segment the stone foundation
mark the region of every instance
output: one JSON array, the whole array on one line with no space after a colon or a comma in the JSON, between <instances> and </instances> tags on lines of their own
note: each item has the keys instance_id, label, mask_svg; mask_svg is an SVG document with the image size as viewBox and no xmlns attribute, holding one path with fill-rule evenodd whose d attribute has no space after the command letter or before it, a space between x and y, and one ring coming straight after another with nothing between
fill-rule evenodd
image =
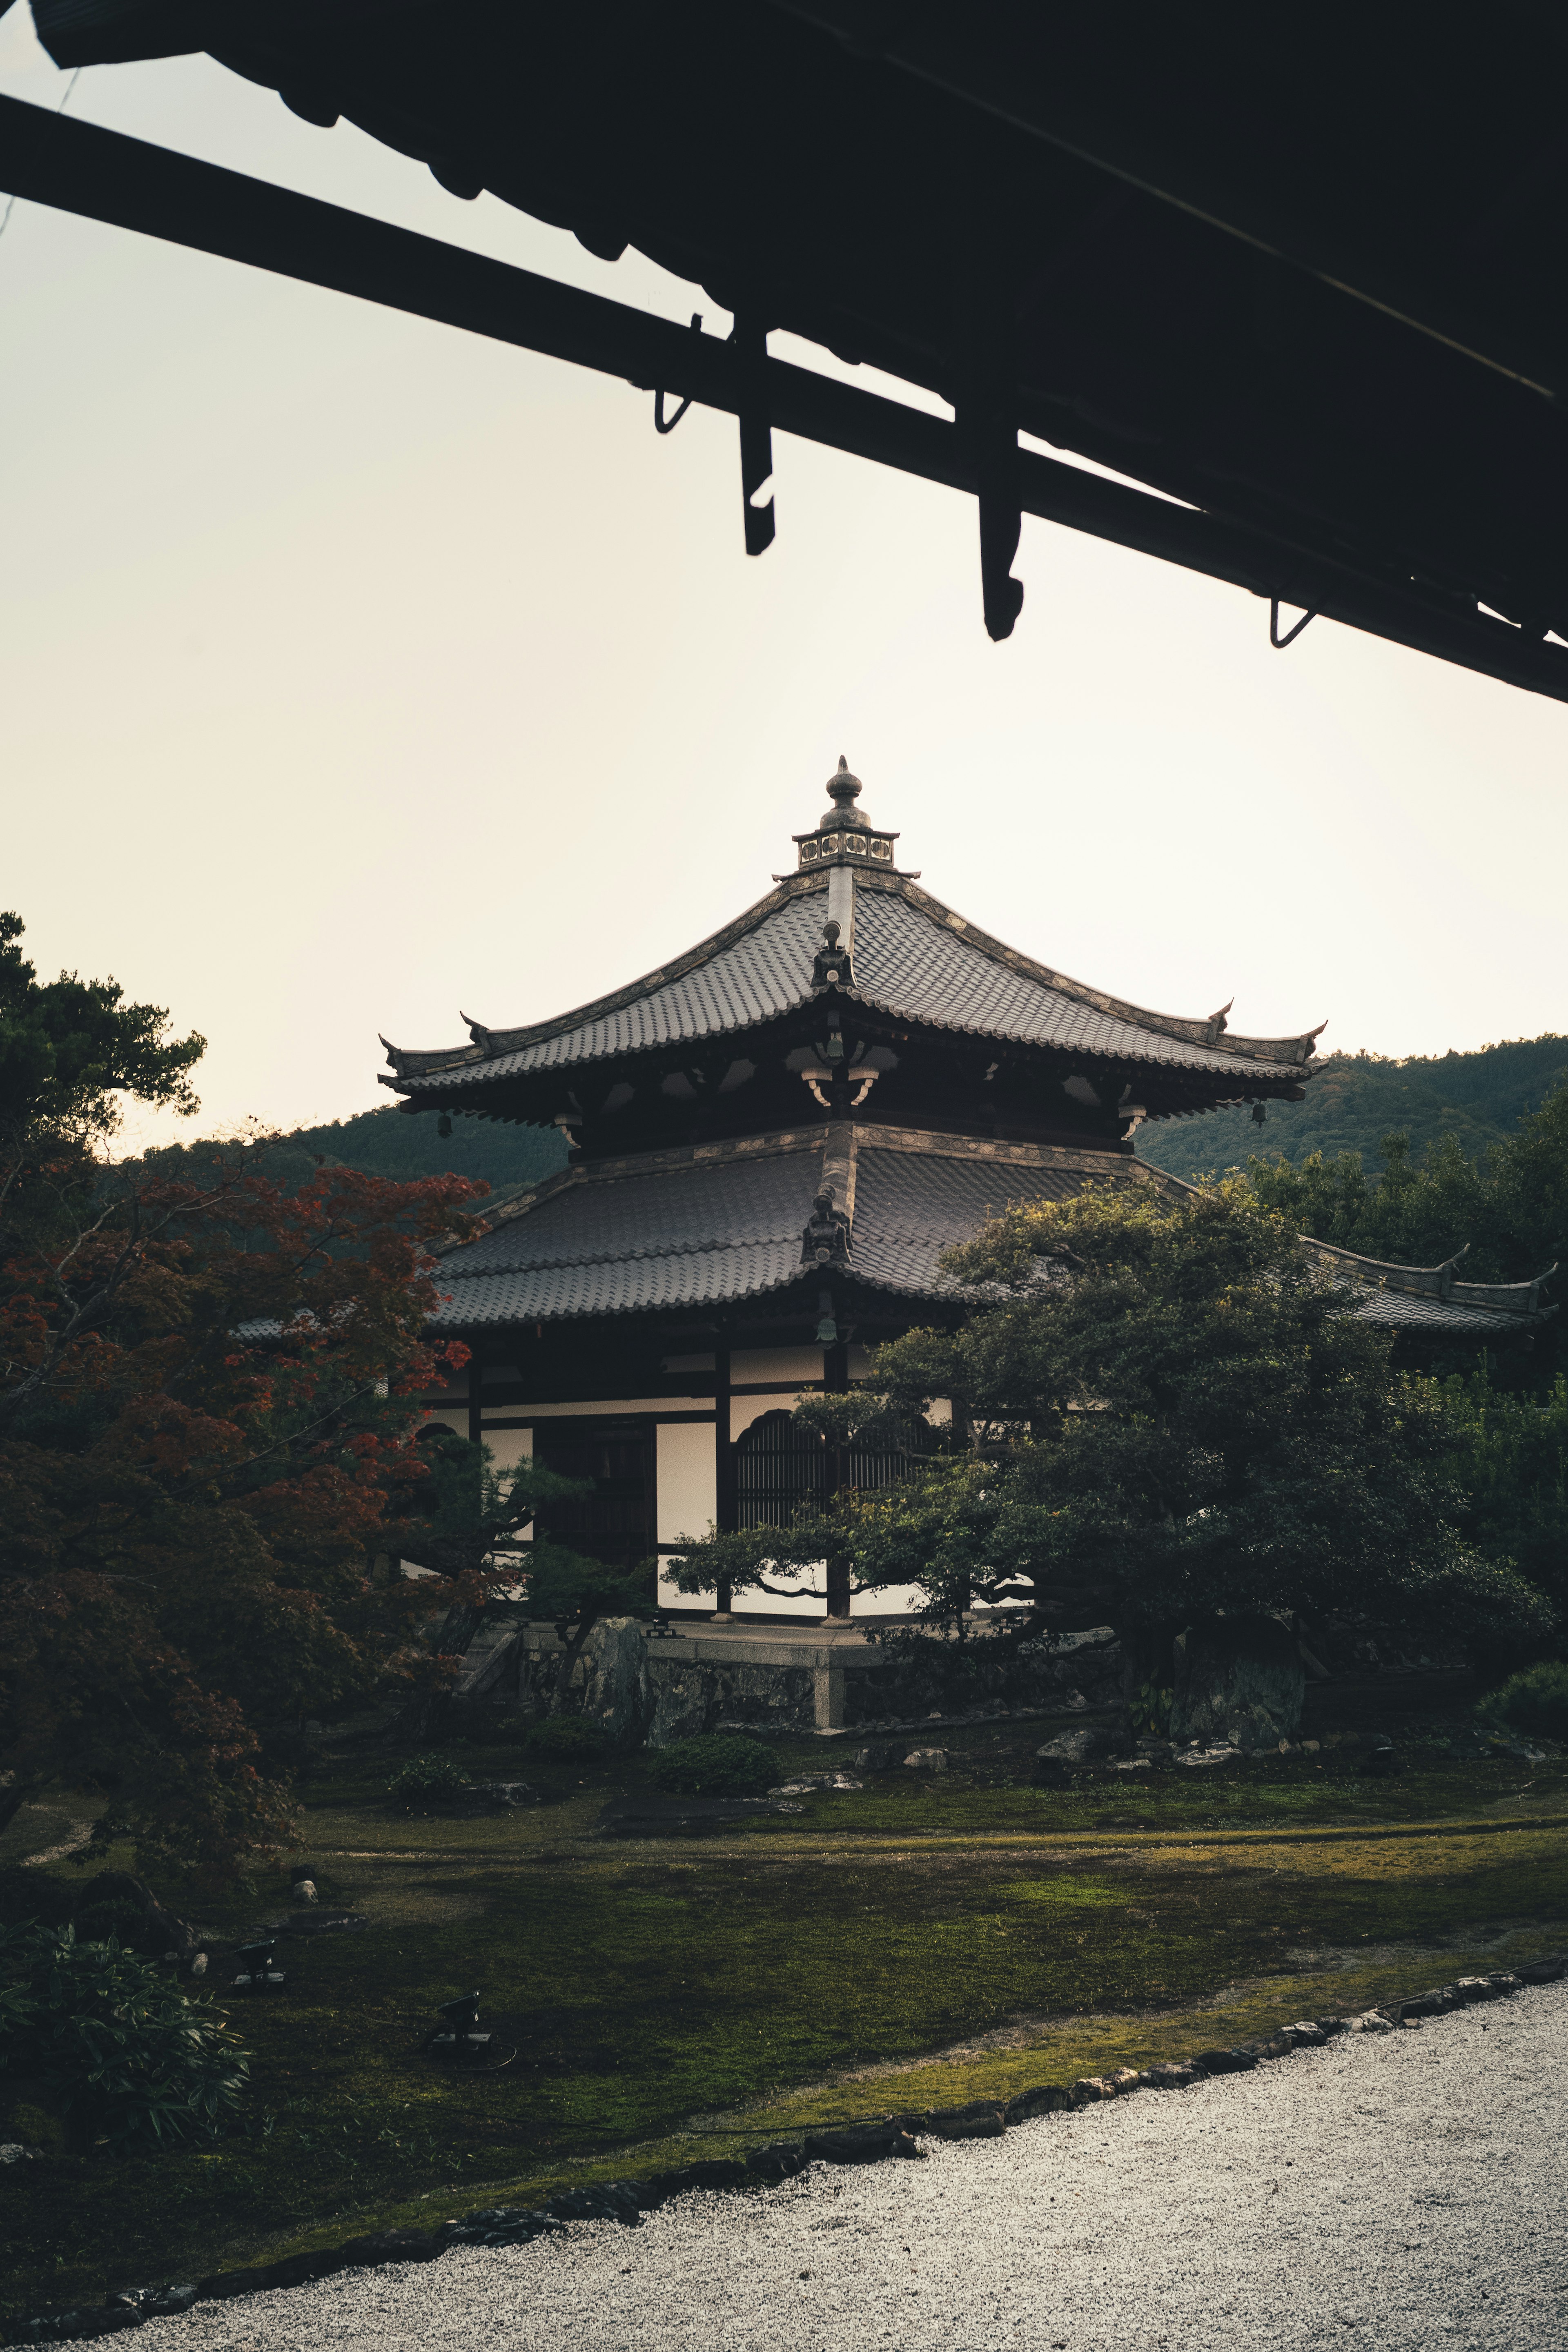
<instances>
[{"instance_id":1,"label":"stone foundation","mask_svg":"<svg viewBox=\"0 0 1568 2352\"><path fill-rule=\"evenodd\" d=\"M1014 1648L982 1637L959 1643L933 1634L879 1643L874 1630L732 1624L704 1620L666 1633L634 1619L615 1619L594 1627L574 1667L566 1710L600 1723L616 1742L658 1747L723 1727L789 1734L826 1733L1007 1711L1100 1711L1121 1701L1122 1652L1108 1628ZM526 1621L519 1612L491 1607L471 1631L453 1696L460 1706L534 1713L556 1706L564 1649L552 1626Z\"/></svg>"}]
</instances>

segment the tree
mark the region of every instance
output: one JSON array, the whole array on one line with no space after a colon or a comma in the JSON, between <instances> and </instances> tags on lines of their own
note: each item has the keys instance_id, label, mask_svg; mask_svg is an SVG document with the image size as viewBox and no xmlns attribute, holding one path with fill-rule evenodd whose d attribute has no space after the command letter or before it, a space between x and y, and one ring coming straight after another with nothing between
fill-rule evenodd
<instances>
[{"instance_id":1,"label":"tree","mask_svg":"<svg viewBox=\"0 0 1568 2352\"><path fill-rule=\"evenodd\" d=\"M1342 1152L1331 1160L1315 1152L1295 1166L1280 1159L1249 1160L1248 1176L1260 1199L1300 1231L1371 1256L1401 1263L1435 1264L1467 1247L1463 1278L1507 1282L1530 1280L1557 1262L1568 1266L1568 1085L1561 1085L1481 1160L1468 1159L1454 1138L1439 1139L1416 1160L1404 1134L1391 1134L1382 1140L1384 1171L1378 1181L1369 1179L1358 1152Z\"/></svg>"},{"instance_id":2,"label":"tree","mask_svg":"<svg viewBox=\"0 0 1568 2352\"><path fill-rule=\"evenodd\" d=\"M433 1591L393 1572L400 1532L424 1524L430 1480L413 1431L439 1357L459 1364L468 1351L427 1344L438 1239L468 1229L461 1209L476 1188L452 1176L401 1185L324 1166L289 1192L259 1171L267 1139L164 1161L110 1157L121 1095L194 1108L188 1076L201 1041L170 1042L163 1013L124 1003L115 982L38 984L14 945L20 927L10 918L3 940L5 1198L0 1276L0 1824L57 1781L97 1789L110 1799L100 1842L125 1831L149 1864L213 1884L287 1834L292 1811L287 1780L261 1770L261 1728L337 1711L422 1669L421 1629L435 1607L481 1600L496 1578L482 1563L456 1570Z\"/></svg>"},{"instance_id":3,"label":"tree","mask_svg":"<svg viewBox=\"0 0 1568 2352\"><path fill-rule=\"evenodd\" d=\"M562 1710L578 1658L594 1625L608 1616L650 1616L654 1609L647 1591L653 1561L626 1568L584 1555L540 1532L528 1538L542 1507L579 1498L590 1490L527 1456L509 1470L497 1469L491 1448L445 1433L431 1447L433 1482L429 1508L422 1524L400 1531L400 1551L406 1561L453 1580L469 1581L488 1570L492 1583L504 1571L525 1593L531 1617L553 1622L564 1649L555 1691L554 1712Z\"/></svg>"},{"instance_id":4,"label":"tree","mask_svg":"<svg viewBox=\"0 0 1568 2352\"><path fill-rule=\"evenodd\" d=\"M861 1585L916 1584L934 1615L951 1617L974 1599L1018 1605L1020 1631L1107 1621L1127 1629L1225 1612L1372 1609L1449 1622L1538 1628L1551 1620L1545 1601L1508 1567L1484 1559L1456 1529L1462 1499L1450 1473L1455 1423L1436 1384L1391 1371L1387 1336L1353 1317L1353 1302L1310 1264L1286 1223L1237 1179L1174 1201L1104 1190L1009 1211L943 1261L968 1304L955 1328L916 1330L879 1349L859 1400L811 1400L799 1417L822 1428L847 1412L888 1429L950 1399L968 1444L933 1454L893 1488L842 1496L814 1537L846 1546ZM724 1572L740 1583L757 1577L736 1539L715 1536L689 1554L680 1580L694 1588Z\"/></svg>"}]
</instances>

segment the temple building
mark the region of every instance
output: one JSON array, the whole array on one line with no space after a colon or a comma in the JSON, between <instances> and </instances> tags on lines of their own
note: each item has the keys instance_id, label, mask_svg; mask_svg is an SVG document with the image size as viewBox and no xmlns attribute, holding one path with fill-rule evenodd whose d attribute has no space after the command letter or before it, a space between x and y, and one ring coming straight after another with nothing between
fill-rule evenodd
<instances>
[{"instance_id":1,"label":"temple building","mask_svg":"<svg viewBox=\"0 0 1568 2352\"><path fill-rule=\"evenodd\" d=\"M1159 1014L1081 984L993 938L931 896L898 861L898 838L858 807L862 787L841 761L818 824L795 838L795 867L744 914L655 972L559 1018L506 1030L468 1021L468 1042L445 1050L386 1049L402 1110L557 1126L570 1147L560 1173L485 1208L492 1229L444 1255L437 1329L473 1349L466 1378L426 1402L430 1420L485 1442L503 1465L530 1454L593 1486L593 1499L554 1507L550 1532L605 1558L668 1559L706 1528L784 1524L825 1475L823 1452L795 1436L790 1410L804 1392L844 1387L866 1368L870 1347L962 1309L939 1257L1011 1202L1062 1199L1092 1183L1173 1189L1177 1181L1135 1156L1139 1125L1234 1104L1302 1099L1318 1031L1268 1040L1232 1034L1226 1007L1200 1019ZM1444 1268L1379 1267L1329 1252L1379 1319L1487 1334L1540 1318L1535 1286L1464 1286ZM677 1610L712 1607L659 1577L659 1601ZM856 1484L880 1484L891 1466L868 1456L849 1465ZM804 1598L773 1612L818 1615L821 1602Z\"/></svg>"}]
</instances>

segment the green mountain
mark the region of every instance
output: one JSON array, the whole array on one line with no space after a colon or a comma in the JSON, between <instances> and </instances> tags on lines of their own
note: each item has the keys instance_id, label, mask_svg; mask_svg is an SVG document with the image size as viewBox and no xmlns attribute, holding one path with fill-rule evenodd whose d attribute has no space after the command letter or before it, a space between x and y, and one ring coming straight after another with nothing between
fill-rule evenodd
<instances>
[{"instance_id":1,"label":"green mountain","mask_svg":"<svg viewBox=\"0 0 1568 2352\"><path fill-rule=\"evenodd\" d=\"M1372 1172L1385 1135L1407 1133L1413 1157L1419 1160L1429 1146L1450 1135L1472 1160L1507 1135L1568 1075L1568 1037L1549 1034L1536 1039L1503 1042L1471 1053L1394 1059L1366 1053L1328 1056L1314 1066L1302 1104L1268 1104L1266 1121L1257 1124L1248 1106L1146 1126L1138 1132L1139 1157L1188 1180L1246 1164L1249 1154L1280 1155L1295 1165L1317 1150L1331 1158L1342 1151L1360 1152Z\"/></svg>"},{"instance_id":2,"label":"green mountain","mask_svg":"<svg viewBox=\"0 0 1568 2352\"><path fill-rule=\"evenodd\" d=\"M437 1115L405 1116L391 1105L346 1118L283 1132L268 1144L261 1162L268 1177L288 1190L309 1180L320 1160L392 1181L410 1181L450 1172L485 1182L497 1193L533 1181L565 1165L565 1141L557 1131L471 1118L452 1119L449 1135L442 1136ZM157 1155L170 1165L184 1150L203 1150L202 1145L174 1148Z\"/></svg>"}]
</instances>

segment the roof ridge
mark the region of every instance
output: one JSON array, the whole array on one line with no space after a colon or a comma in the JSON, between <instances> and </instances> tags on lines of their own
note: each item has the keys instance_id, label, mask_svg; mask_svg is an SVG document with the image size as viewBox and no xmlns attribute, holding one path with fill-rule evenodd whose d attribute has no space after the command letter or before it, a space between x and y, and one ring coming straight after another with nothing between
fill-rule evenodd
<instances>
[{"instance_id":1,"label":"roof ridge","mask_svg":"<svg viewBox=\"0 0 1568 2352\"><path fill-rule=\"evenodd\" d=\"M791 899L827 890L826 870L788 877L735 919L687 950L613 992L543 1021L511 1029L489 1029L471 1023L475 1039L468 1046L446 1049L400 1049L383 1038L395 1077L381 1079L389 1086L404 1076L472 1068L618 1012L655 990L678 980L737 942ZM802 990L803 1003L814 992L808 976Z\"/></svg>"},{"instance_id":2,"label":"roof ridge","mask_svg":"<svg viewBox=\"0 0 1568 2352\"><path fill-rule=\"evenodd\" d=\"M1028 956L962 917L905 875L867 872L855 877L866 891L901 896L928 919L973 945L990 960L1033 978L1061 994L1131 1025L1225 1054L1234 1054L1237 1059L1292 1061L1300 1066L1310 1058L1323 1026L1293 1037L1268 1039L1229 1034L1224 1019L1228 1007L1205 1019L1160 1013L1082 983ZM953 1027L965 1025L932 1022L931 1025ZM867 995L863 1001L876 1004L879 1001Z\"/></svg>"}]
</instances>

